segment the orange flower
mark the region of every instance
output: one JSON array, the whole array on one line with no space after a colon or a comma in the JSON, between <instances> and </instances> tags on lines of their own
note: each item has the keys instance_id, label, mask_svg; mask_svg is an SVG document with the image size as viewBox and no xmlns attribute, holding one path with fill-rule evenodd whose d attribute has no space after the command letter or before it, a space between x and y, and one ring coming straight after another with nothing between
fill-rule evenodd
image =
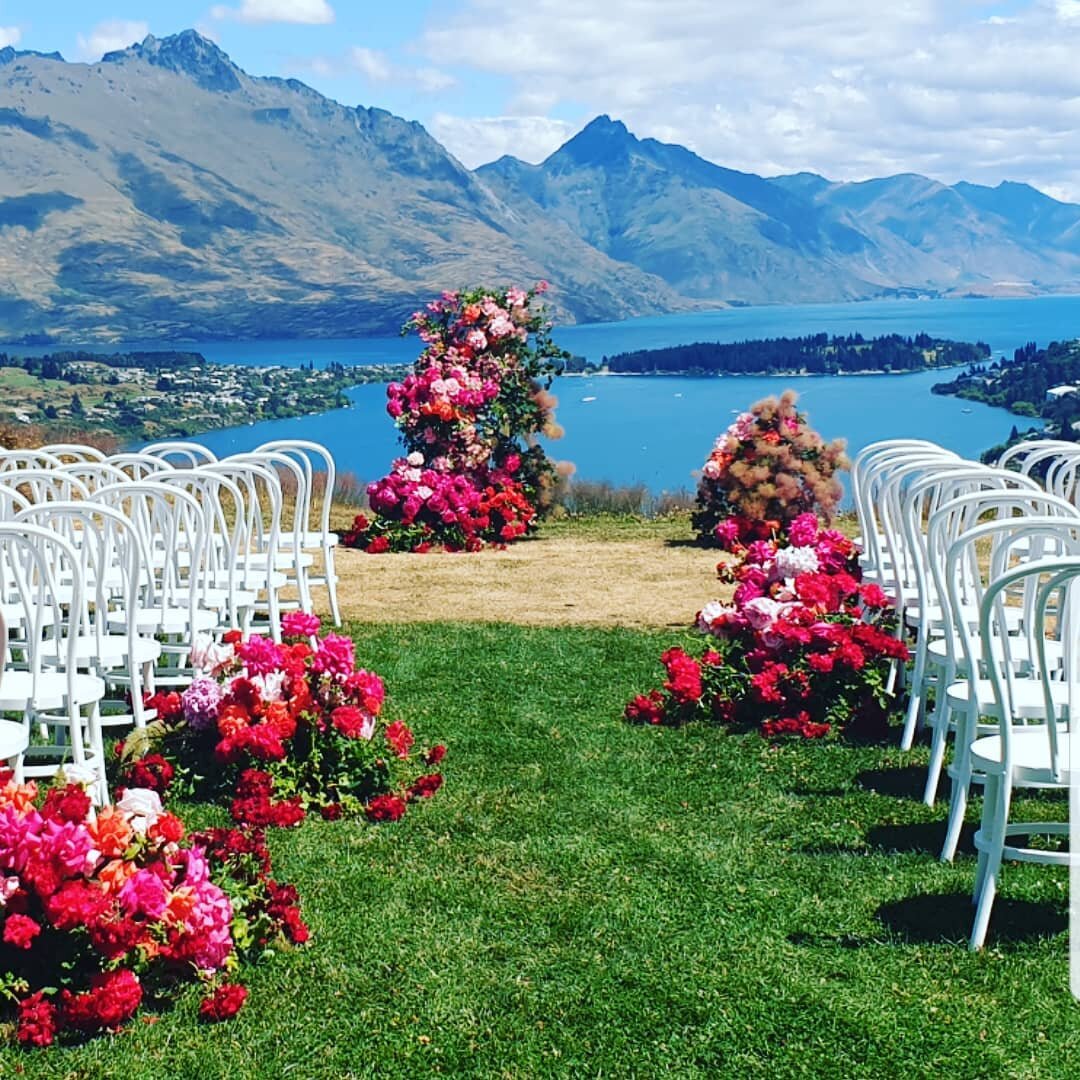
<instances>
[{"instance_id":1,"label":"orange flower","mask_svg":"<svg viewBox=\"0 0 1080 1080\"><path fill-rule=\"evenodd\" d=\"M246 710L234 703L221 708L218 719L218 732L223 737L231 737L250 725L250 717Z\"/></svg>"},{"instance_id":2,"label":"orange flower","mask_svg":"<svg viewBox=\"0 0 1080 1080\"><path fill-rule=\"evenodd\" d=\"M134 862L116 858L105 864L97 873L97 879L106 892L115 893L119 891L127 880L137 871L138 867Z\"/></svg>"},{"instance_id":3,"label":"orange flower","mask_svg":"<svg viewBox=\"0 0 1080 1080\"><path fill-rule=\"evenodd\" d=\"M184 924L195 907L195 899L194 890L189 886L181 886L172 893L166 905L166 916L168 921L177 924Z\"/></svg>"},{"instance_id":4,"label":"orange flower","mask_svg":"<svg viewBox=\"0 0 1080 1080\"><path fill-rule=\"evenodd\" d=\"M107 806L98 811L96 819L89 827L97 848L106 858L121 856L129 846L134 835L133 829L122 812L112 806Z\"/></svg>"},{"instance_id":5,"label":"orange flower","mask_svg":"<svg viewBox=\"0 0 1080 1080\"><path fill-rule=\"evenodd\" d=\"M11 805L18 811L23 812L30 808L38 793L37 785L32 782L20 785L15 783L13 779L10 779L0 787L0 807Z\"/></svg>"}]
</instances>

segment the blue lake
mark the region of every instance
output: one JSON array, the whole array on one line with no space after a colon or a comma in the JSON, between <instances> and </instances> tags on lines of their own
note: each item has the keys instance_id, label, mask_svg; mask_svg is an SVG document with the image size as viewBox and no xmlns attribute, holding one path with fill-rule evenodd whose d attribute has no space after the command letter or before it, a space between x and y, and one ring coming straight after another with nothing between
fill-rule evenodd
<instances>
[{"instance_id":1,"label":"blue lake","mask_svg":"<svg viewBox=\"0 0 1080 1080\"><path fill-rule=\"evenodd\" d=\"M969 457L1006 438L1013 424L1028 424L1005 411L930 394L930 386L946 377L940 371L897 376L765 377L684 378L680 377L563 377L552 387L560 401L558 420L566 430L565 438L547 447L554 457L574 461L579 477L623 484L642 482L656 492L694 486L693 471L702 464L715 438L737 412L759 398L793 386L812 423L826 438L845 437L852 452L877 439L902 436L931 438ZM998 357L1031 340L1041 344L1080 337L1080 296L1009 300L878 301L842 304L743 308L558 328L553 335L561 346L594 362L617 352L701 341L724 341L814 333L911 334L923 331L935 336L988 343ZM205 434L198 439L220 455L284 436L312 438L329 446L342 469L368 480L383 474L399 448L394 427L385 412L385 386L370 383L350 391L353 408L300 419L267 422ZM316 341L207 342L195 345L210 361L255 364L410 362L417 355L419 342L415 337Z\"/></svg>"}]
</instances>

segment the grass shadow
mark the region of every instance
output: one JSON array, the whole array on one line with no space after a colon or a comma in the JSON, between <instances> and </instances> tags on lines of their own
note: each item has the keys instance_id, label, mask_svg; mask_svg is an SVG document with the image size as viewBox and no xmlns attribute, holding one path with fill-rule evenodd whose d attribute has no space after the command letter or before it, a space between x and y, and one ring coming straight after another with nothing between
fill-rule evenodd
<instances>
[{"instance_id":1,"label":"grass shadow","mask_svg":"<svg viewBox=\"0 0 1080 1080\"><path fill-rule=\"evenodd\" d=\"M920 765L910 765L897 768L864 770L858 773L855 778L857 784L865 789L884 795L906 799L921 799L925 788L927 771L926 766Z\"/></svg>"},{"instance_id":2,"label":"grass shadow","mask_svg":"<svg viewBox=\"0 0 1080 1080\"><path fill-rule=\"evenodd\" d=\"M921 894L886 904L878 908L874 916L897 938L908 944L957 943L967 941L975 914L969 893ZM998 897L994 904L987 944L997 947L1015 945L1061 934L1068 928L1067 914L1054 904L1015 900Z\"/></svg>"},{"instance_id":3,"label":"grass shadow","mask_svg":"<svg viewBox=\"0 0 1080 1080\"><path fill-rule=\"evenodd\" d=\"M868 845L880 851L902 853L923 853L939 856L944 841L946 823L942 821L897 825L878 825L867 830L865 838ZM974 854L975 849L973 841L976 825L968 823L963 825L958 850L958 854Z\"/></svg>"}]
</instances>

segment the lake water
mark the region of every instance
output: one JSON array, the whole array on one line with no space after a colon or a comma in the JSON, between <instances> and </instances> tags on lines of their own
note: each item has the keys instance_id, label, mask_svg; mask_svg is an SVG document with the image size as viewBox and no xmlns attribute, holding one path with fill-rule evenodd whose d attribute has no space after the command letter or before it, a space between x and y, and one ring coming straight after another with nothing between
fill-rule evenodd
<instances>
[{"instance_id":1,"label":"lake water","mask_svg":"<svg viewBox=\"0 0 1080 1080\"><path fill-rule=\"evenodd\" d=\"M715 438L736 413L758 399L791 386L800 392L800 406L825 438L845 437L852 452L879 438L923 436L971 457L1005 439L1014 423L1028 423L1002 410L930 394L930 386L946 377L940 371L897 376L765 377L563 377L552 388L559 398L558 420L566 430L565 438L547 446L552 456L574 462L579 477L622 484L643 483L656 492L694 486L693 471L701 466ZM594 362L621 351L706 341L859 332L868 337L893 332L987 342L998 357L1031 340L1041 344L1080 337L1080 296L1009 300L878 301L842 304L742 308L555 329L557 344ZM370 383L350 391L353 408L300 419L267 422L204 434L197 439L219 454L245 450L275 437L312 438L330 447L341 469L368 480L382 475L399 449L394 428L385 411L385 386ZM410 362L418 353L419 340L411 338L198 344L194 346L213 362L264 364Z\"/></svg>"}]
</instances>

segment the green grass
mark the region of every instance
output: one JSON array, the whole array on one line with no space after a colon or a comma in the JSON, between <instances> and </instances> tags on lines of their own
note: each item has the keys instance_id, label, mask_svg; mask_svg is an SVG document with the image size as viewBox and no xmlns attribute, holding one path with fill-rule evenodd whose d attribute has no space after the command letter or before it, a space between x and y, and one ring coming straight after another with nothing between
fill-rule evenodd
<instances>
[{"instance_id":1,"label":"green grass","mask_svg":"<svg viewBox=\"0 0 1080 1080\"><path fill-rule=\"evenodd\" d=\"M1080 1070L1080 1011L1067 993L1066 875L1043 868L1007 866L988 950L976 957L966 951L974 860L969 847L952 867L936 861L945 812L918 802L925 752L903 755L894 746L784 745L701 727L678 730L631 728L619 718L626 697L657 680L657 656L671 635L622 631L437 625L353 628L364 663L385 674L392 710L414 725L422 741L446 740L444 791L393 827L313 822L273 837L277 872L300 887L313 942L248 971L249 1004L234 1022L211 1028L196 1022L197 993L188 993L155 1024L137 1022L123 1035L42 1053L0 1052L0 1077L420 1077L432 1075L530 1077L1067 1077Z\"/></svg>"}]
</instances>

